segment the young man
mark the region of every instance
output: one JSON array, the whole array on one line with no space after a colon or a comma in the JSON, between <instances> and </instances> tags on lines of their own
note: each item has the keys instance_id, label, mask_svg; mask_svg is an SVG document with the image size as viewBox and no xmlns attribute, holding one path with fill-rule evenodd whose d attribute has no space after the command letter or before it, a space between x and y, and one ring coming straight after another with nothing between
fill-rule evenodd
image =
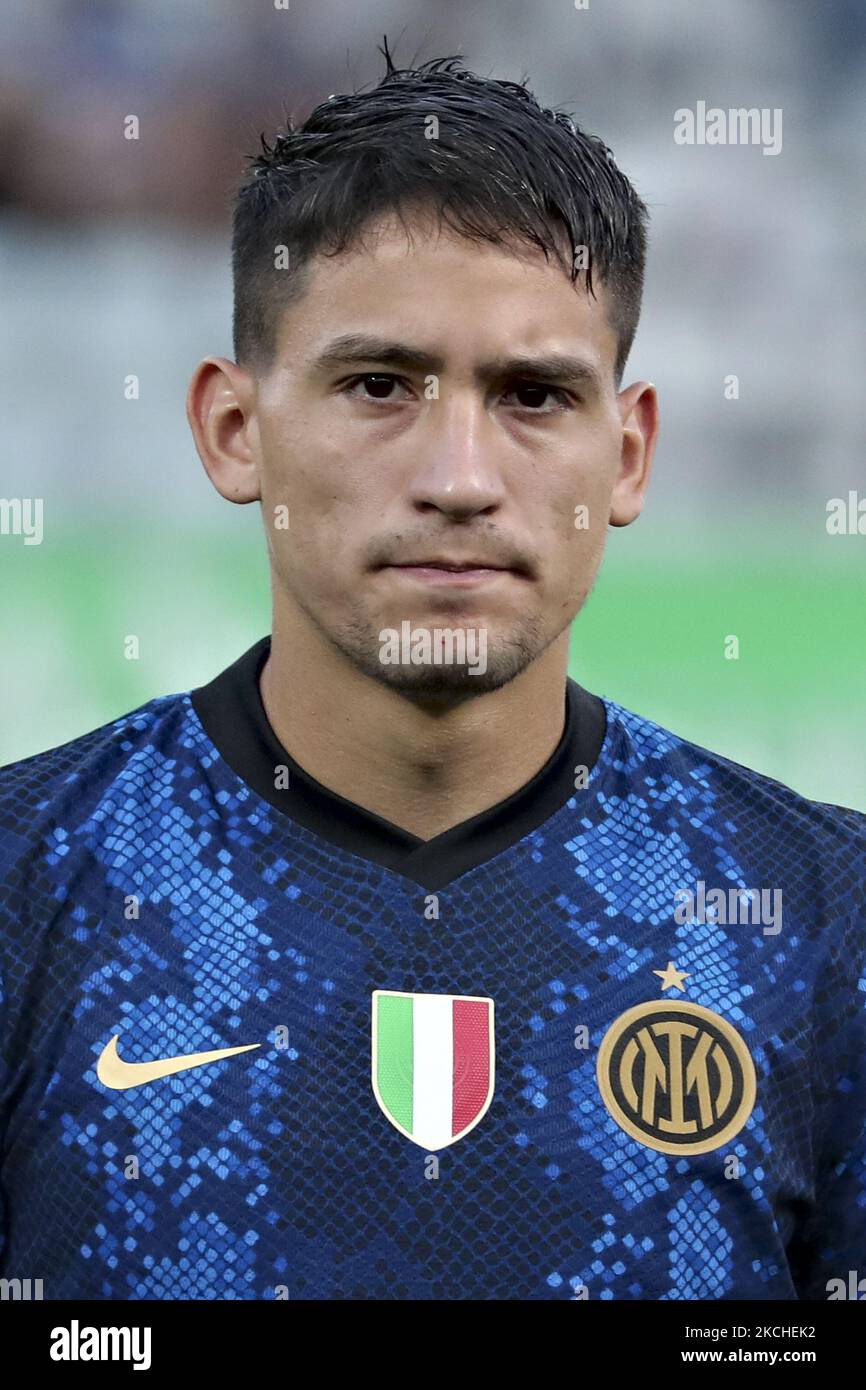
<instances>
[{"instance_id":1,"label":"young man","mask_svg":"<svg viewBox=\"0 0 866 1390\"><path fill-rule=\"evenodd\" d=\"M659 421L652 384L620 385L640 308L647 211L605 147L515 84L477 78L452 59L398 72L390 61L384 82L368 93L331 97L254 161L234 213L235 357L203 361L189 389L188 416L207 474L227 500L261 503L273 577L273 632L203 688L158 698L102 729L7 769L1 779L4 1277L42 1277L45 1298L823 1299L865 1261L866 1210L863 815L810 801L587 691L567 677L569 630L598 573L607 525L628 526L643 505Z\"/></svg>"}]
</instances>

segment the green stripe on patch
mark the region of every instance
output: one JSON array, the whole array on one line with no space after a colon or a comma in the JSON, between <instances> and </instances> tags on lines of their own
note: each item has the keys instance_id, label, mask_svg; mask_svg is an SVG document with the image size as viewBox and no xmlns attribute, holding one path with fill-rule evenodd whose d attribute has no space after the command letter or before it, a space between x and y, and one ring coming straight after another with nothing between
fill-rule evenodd
<instances>
[{"instance_id":1,"label":"green stripe on patch","mask_svg":"<svg viewBox=\"0 0 866 1390\"><path fill-rule=\"evenodd\" d=\"M411 997L398 997L385 995L378 998L377 1039L377 1083L382 1102L397 1123L411 1134L413 1126L413 1001Z\"/></svg>"}]
</instances>

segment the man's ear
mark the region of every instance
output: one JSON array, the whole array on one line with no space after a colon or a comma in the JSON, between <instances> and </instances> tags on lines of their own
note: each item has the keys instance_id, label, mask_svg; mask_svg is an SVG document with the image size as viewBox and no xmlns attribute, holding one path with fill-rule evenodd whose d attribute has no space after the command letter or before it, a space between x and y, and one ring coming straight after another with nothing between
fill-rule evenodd
<instances>
[{"instance_id":1,"label":"man's ear","mask_svg":"<svg viewBox=\"0 0 866 1390\"><path fill-rule=\"evenodd\" d=\"M186 411L198 454L214 487L227 500L241 504L261 500L258 459L258 434L255 413L255 392L253 380L249 372L225 358L211 357L203 360L196 369L187 394Z\"/></svg>"},{"instance_id":2,"label":"man's ear","mask_svg":"<svg viewBox=\"0 0 866 1390\"><path fill-rule=\"evenodd\" d=\"M652 383L643 381L636 383L619 393L618 402L622 424L622 437L620 465L611 500L610 525L625 526L634 521L641 512L650 476L652 460L659 431L659 409L656 389Z\"/></svg>"}]
</instances>

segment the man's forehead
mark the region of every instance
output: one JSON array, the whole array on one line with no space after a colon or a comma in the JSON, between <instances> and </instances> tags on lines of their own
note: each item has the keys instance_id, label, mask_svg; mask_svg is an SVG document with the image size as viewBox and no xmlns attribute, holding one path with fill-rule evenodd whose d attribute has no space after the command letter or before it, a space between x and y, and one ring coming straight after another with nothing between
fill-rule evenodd
<instances>
[{"instance_id":1,"label":"man's forehead","mask_svg":"<svg viewBox=\"0 0 866 1390\"><path fill-rule=\"evenodd\" d=\"M410 266L414 262L467 260L479 269L483 264L505 268L510 263L518 270L562 279L566 287L571 286L567 270L570 260L570 252L564 235L558 239L560 261L550 251L547 256L540 247L506 231L502 232L495 241L462 233L433 213L423 210L416 214L399 217L396 212L390 211L369 219L337 254L329 254L326 249L312 257L309 264L313 272L340 265L348 272L362 271L377 263L387 264L391 269L402 260Z\"/></svg>"},{"instance_id":2,"label":"man's forehead","mask_svg":"<svg viewBox=\"0 0 866 1390\"><path fill-rule=\"evenodd\" d=\"M511 242L501 245L472 240L428 219L401 224L392 214L368 225L361 237L336 255L316 255L308 262L304 296L288 309L283 328L290 339L299 327L305 340L305 356L337 355L339 340L352 337L409 342L443 359L447 356L455 306L460 311L462 347L473 339L485 357L506 347L515 355L570 353L597 357L599 370L614 360L617 338L609 320L607 287L595 280L589 296L583 273L573 283L566 269L551 255L547 260L540 248ZM416 273L435 273L438 260L446 273L430 297L403 292ZM459 263L465 263L469 274L459 285L448 277Z\"/></svg>"}]
</instances>

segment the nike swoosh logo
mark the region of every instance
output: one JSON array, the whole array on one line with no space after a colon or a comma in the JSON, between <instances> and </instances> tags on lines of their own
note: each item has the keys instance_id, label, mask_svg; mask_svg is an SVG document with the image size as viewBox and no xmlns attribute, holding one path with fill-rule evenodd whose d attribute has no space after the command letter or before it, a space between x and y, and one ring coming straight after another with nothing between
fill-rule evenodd
<instances>
[{"instance_id":1,"label":"nike swoosh logo","mask_svg":"<svg viewBox=\"0 0 866 1390\"><path fill-rule=\"evenodd\" d=\"M260 1047L260 1043L195 1053L158 1060L136 1063L126 1062L118 1056L117 1045L120 1035L113 1036L100 1055L96 1069L98 1079L107 1088L121 1090L133 1088L167 1076L212 1063Z\"/></svg>"}]
</instances>

